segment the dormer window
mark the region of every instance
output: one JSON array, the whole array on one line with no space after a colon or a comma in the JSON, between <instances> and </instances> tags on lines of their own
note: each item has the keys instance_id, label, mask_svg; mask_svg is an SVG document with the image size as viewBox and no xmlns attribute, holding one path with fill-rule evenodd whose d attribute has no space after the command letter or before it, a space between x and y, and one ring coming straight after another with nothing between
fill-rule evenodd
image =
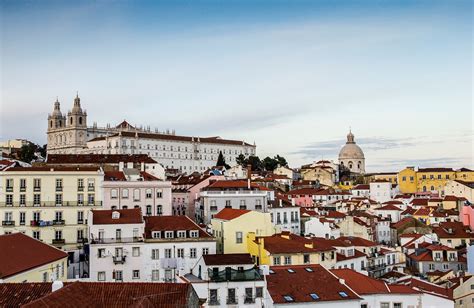
<instances>
[{"instance_id":1,"label":"dormer window","mask_svg":"<svg viewBox=\"0 0 474 308\"><path fill-rule=\"evenodd\" d=\"M173 238L174 236L174 232L172 231L165 231L165 238Z\"/></svg>"},{"instance_id":2,"label":"dormer window","mask_svg":"<svg viewBox=\"0 0 474 308\"><path fill-rule=\"evenodd\" d=\"M161 238L161 232L159 231L153 231L152 234L152 238Z\"/></svg>"},{"instance_id":3,"label":"dormer window","mask_svg":"<svg viewBox=\"0 0 474 308\"><path fill-rule=\"evenodd\" d=\"M117 211L113 211L112 214L112 219L119 219L120 217L120 213Z\"/></svg>"},{"instance_id":4,"label":"dormer window","mask_svg":"<svg viewBox=\"0 0 474 308\"><path fill-rule=\"evenodd\" d=\"M185 238L186 236L186 231L178 231L177 233L177 237L180 238Z\"/></svg>"},{"instance_id":5,"label":"dormer window","mask_svg":"<svg viewBox=\"0 0 474 308\"><path fill-rule=\"evenodd\" d=\"M190 237L195 238L197 238L199 236L199 232L197 230L194 230L190 231Z\"/></svg>"}]
</instances>

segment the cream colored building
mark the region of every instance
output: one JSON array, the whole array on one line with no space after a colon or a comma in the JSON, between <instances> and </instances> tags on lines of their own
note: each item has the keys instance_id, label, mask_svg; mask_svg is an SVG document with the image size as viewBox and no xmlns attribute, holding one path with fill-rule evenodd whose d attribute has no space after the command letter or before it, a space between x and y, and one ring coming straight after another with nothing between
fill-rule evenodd
<instances>
[{"instance_id":1,"label":"cream colored building","mask_svg":"<svg viewBox=\"0 0 474 308\"><path fill-rule=\"evenodd\" d=\"M20 232L42 241L47 244L53 245L67 251L76 250L82 246L83 240L87 238L87 219L89 210L102 208L102 193L103 171L97 167L32 167L28 168L14 167L0 172L0 217L2 222L0 228L0 234L6 234Z\"/></svg>"},{"instance_id":2,"label":"cream colored building","mask_svg":"<svg viewBox=\"0 0 474 308\"><path fill-rule=\"evenodd\" d=\"M464 277L460 278L459 285L453 289L453 299L455 303L455 307L460 308L469 308L474 306L474 291L473 293L474 285L474 276L470 276L468 277Z\"/></svg>"},{"instance_id":3,"label":"cream colored building","mask_svg":"<svg viewBox=\"0 0 474 308\"><path fill-rule=\"evenodd\" d=\"M447 183L445 187L444 191L446 195L452 195L458 197L464 197L472 203L474 202L474 182L469 182L461 180L452 180Z\"/></svg>"},{"instance_id":4,"label":"cream colored building","mask_svg":"<svg viewBox=\"0 0 474 308\"><path fill-rule=\"evenodd\" d=\"M63 251L32 238L21 233L0 235L0 282L49 282L59 280L64 282L67 278L67 270L68 264L67 259L68 255Z\"/></svg>"}]
</instances>

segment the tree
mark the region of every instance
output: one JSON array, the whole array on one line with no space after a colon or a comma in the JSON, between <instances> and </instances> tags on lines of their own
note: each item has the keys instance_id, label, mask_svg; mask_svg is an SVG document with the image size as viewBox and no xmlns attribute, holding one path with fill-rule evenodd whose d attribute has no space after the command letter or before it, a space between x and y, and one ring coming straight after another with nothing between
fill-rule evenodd
<instances>
[{"instance_id":1,"label":"tree","mask_svg":"<svg viewBox=\"0 0 474 308\"><path fill-rule=\"evenodd\" d=\"M227 163L226 165L225 159L222 153L222 151L220 151L216 165L217 167L221 167L222 166L226 168L226 169L230 169L230 167Z\"/></svg>"},{"instance_id":2,"label":"tree","mask_svg":"<svg viewBox=\"0 0 474 308\"><path fill-rule=\"evenodd\" d=\"M288 164L285 158L281 156L279 156L278 154L273 158L279 163L277 164L283 167L289 166L288 165Z\"/></svg>"},{"instance_id":3,"label":"tree","mask_svg":"<svg viewBox=\"0 0 474 308\"><path fill-rule=\"evenodd\" d=\"M276 159L272 158L271 158L267 156L267 157L262 160L263 165L266 171L272 171L277 168L278 164L278 161Z\"/></svg>"},{"instance_id":4,"label":"tree","mask_svg":"<svg viewBox=\"0 0 474 308\"><path fill-rule=\"evenodd\" d=\"M19 159L22 161L29 163L31 163L32 160L35 159L35 152L38 146L32 143L29 143L22 146L19 153Z\"/></svg>"},{"instance_id":5,"label":"tree","mask_svg":"<svg viewBox=\"0 0 474 308\"><path fill-rule=\"evenodd\" d=\"M258 156L249 156L248 159L248 164L251 165L251 170L254 171L260 171L264 169L263 163L262 162Z\"/></svg>"},{"instance_id":6,"label":"tree","mask_svg":"<svg viewBox=\"0 0 474 308\"><path fill-rule=\"evenodd\" d=\"M248 163L248 159L244 156L246 155L240 154L236 159L236 163L241 166L246 167Z\"/></svg>"}]
</instances>

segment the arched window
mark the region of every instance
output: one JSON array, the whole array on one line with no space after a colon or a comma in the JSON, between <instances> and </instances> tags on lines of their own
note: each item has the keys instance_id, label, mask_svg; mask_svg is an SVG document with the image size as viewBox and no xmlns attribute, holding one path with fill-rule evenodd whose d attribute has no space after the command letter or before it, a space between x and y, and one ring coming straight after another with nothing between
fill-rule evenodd
<instances>
[{"instance_id":1,"label":"arched window","mask_svg":"<svg viewBox=\"0 0 474 308\"><path fill-rule=\"evenodd\" d=\"M51 119L50 124L51 129L53 126L53 121Z\"/></svg>"},{"instance_id":2,"label":"arched window","mask_svg":"<svg viewBox=\"0 0 474 308\"><path fill-rule=\"evenodd\" d=\"M148 215L148 216L152 215L152 207L151 205L147 205L146 208L146 215Z\"/></svg>"},{"instance_id":3,"label":"arched window","mask_svg":"<svg viewBox=\"0 0 474 308\"><path fill-rule=\"evenodd\" d=\"M71 117L70 119L70 123L72 126L73 122L73 117Z\"/></svg>"},{"instance_id":4,"label":"arched window","mask_svg":"<svg viewBox=\"0 0 474 308\"><path fill-rule=\"evenodd\" d=\"M426 192L427 190L426 186L423 186L423 192Z\"/></svg>"},{"instance_id":5,"label":"arched window","mask_svg":"<svg viewBox=\"0 0 474 308\"><path fill-rule=\"evenodd\" d=\"M434 186L431 186L430 190L433 191L435 190Z\"/></svg>"},{"instance_id":6,"label":"arched window","mask_svg":"<svg viewBox=\"0 0 474 308\"><path fill-rule=\"evenodd\" d=\"M128 209L128 206L124 205L123 207L122 205L122 209Z\"/></svg>"},{"instance_id":7,"label":"arched window","mask_svg":"<svg viewBox=\"0 0 474 308\"><path fill-rule=\"evenodd\" d=\"M62 121L60 119L59 124L60 128L62 125Z\"/></svg>"},{"instance_id":8,"label":"arched window","mask_svg":"<svg viewBox=\"0 0 474 308\"><path fill-rule=\"evenodd\" d=\"M79 124L82 125L82 117L79 117Z\"/></svg>"},{"instance_id":9,"label":"arched window","mask_svg":"<svg viewBox=\"0 0 474 308\"><path fill-rule=\"evenodd\" d=\"M111 208L112 210L116 210L117 208L117 206L112 206Z\"/></svg>"},{"instance_id":10,"label":"arched window","mask_svg":"<svg viewBox=\"0 0 474 308\"><path fill-rule=\"evenodd\" d=\"M351 161L349 161L349 169L352 169L353 167L353 162Z\"/></svg>"}]
</instances>

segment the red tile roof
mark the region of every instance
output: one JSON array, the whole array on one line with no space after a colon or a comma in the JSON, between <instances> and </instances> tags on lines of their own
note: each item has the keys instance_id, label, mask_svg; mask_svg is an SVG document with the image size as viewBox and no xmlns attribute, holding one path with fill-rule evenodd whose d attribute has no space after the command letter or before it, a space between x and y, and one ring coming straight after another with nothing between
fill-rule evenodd
<instances>
[{"instance_id":1,"label":"red tile roof","mask_svg":"<svg viewBox=\"0 0 474 308\"><path fill-rule=\"evenodd\" d=\"M474 239L474 234L469 228L469 227L463 225L462 222L441 222L438 227L433 227L433 232L436 233L439 238L449 238Z\"/></svg>"},{"instance_id":2,"label":"red tile roof","mask_svg":"<svg viewBox=\"0 0 474 308\"><path fill-rule=\"evenodd\" d=\"M197 300L197 296L194 291L191 284L181 283L128 283L124 282L116 283L82 282L73 282L52 293L29 303L25 307L55 308L70 307L74 308L85 307L161 307L165 308L186 307L192 303L187 302L190 296L194 295L194 300Z\"/></svg>"},{"instance_id":3,"label":"red tile roof","mask_svg":"<svg viewBox=\"0 0 474 308\"><path fill-rule=\"evenodd\" d=\"M36 283L27 282L23 283L0 283L0 307L7 308L13 308L20 307L28 303L44 296L52 292L52 283Z\"/></svg>"},{"instance_id":4,"label":"red tile roof","mask_svg":"<svg viewBox=\"0 0 474 308\"><path fill-rule=\"evenodd\" d=\"M215 215L214 216L215 219L227 220L231 220L241 216L252 211L248 210L238 209L227 208L225 208Z\"/></svg>"},{"instance_id":5,"label":"red tile roof","mask_svg":"<svg viewBox=\"0 0 474 308\"><path fill-rule=\"evenodd\" d=\"M337 277L320 265L311 265L301 266L284 266L272 267L273 274L267 275L267 287L273 302L277 304L294 303L302 303L332 301L343 301L360 299L358 295L339 281ZM339 292L344 292L348 297L342 297ZM310 294L316 294L318 299L313 299ZM292 301L285 300L285 296L290 296ZM288 272L290 268L293 272Z\"/></svg>"},{"instance_id":6,"label":"red tile roof","mask_svg":"<svg viewBox=\"0 0 474 308\"><path fill-rule=\"evenodd\" d=\"M147 163L156 164L157 162L146 154L47 154L47 164L70 164L74 165L79 164L118 164L121 162L126 163L130 162L135 163Z\"/></svg>"},{"instance_id":7,"label":"red tile roof","mask_svg":"<svg viewBox=\"0 0 474 308\"><path fill-rule=\"evenodd\" d=\"M424 206L428 205L428 200L430 199L424 198L416 198L411 201L412 206L413 205L420 206Z\"/></svg>"},{"instance_id":8,"label":"red tile roof","mask_svg":"<svg viewBox=\"0 0 474 308\"><path fill-rule=\"evenodd\" d=\"M323 217L330 218L345 218L347 215L343 213L336 211L328 211L328 213Z\"/></svg>"},{"instance_id":9,"label":"red tile roof","mask_svg":"<svg viewBox=\"0 0 474 308\"><path fill-rule=\"evenodd\" d=\"M390 292L385 282L372 278L362 274L350 269L334 269L330 271L341 279L344 279L346 284L359 295L378 294L386 294Z\"/></svg>"},{"instance_id":10,"label":"red tile roof","mask_svg":"<svg viewBox=\"0 0 474 308\"><path fill-rule=\"evenodd\" d=\"M207 189L248 189L249 185L248 181L244 180L219 180L209 184L206 188ZM250 183L250 189L255 190L255 189L262 190L268 190L268 189L258 185L254 183Z\"/></svg>"},{"instance_id":11,"label":"red tile roof","mask_svg":"<svg viewBox=\"0 0 474 308\"><path fill-rule=\"evenodd\" d=\"M359 184L355 185L353 188L352 186L352 190L368 190L370 189L370 185L368 184Z\"/></svg>"},{"instance_id":12,"label":"red tile roof","mask_svg":"<svg viewBox=\"0 0 474 308\"><path fill-rule=\"evenodd\" d=\"M343 241L352 244L350 245L365 247L371 247L379 245L377 243L360 237L346 236L341 236L343 237L339 237L337 240Z\"/></svg>"},{"instance_id":13,"label":"red tile roof","mask_svg":"<svg viewBox=\"0 0 474 308\"><path fill-rule=\"evenodd\" d=\"M402 282L402 283L411 287L412 288L421 292L430 294L444 298L451 299L452 301L452 290L424 281L421 280L416 278L410 278L407 280Z\"/></svg>"},{"instance_id":14,"label":"red tile roof","mask_svg":"<svg viewBox=\"0 0 474 308\"><path fill-rule=\"evenodd\" d=\"M394 205L390 204L383 206L375 209L375 210L388 211L402 211L401 209Z\"/></svg>"},{"instance_id":15,"label":"red tile roof","mask_svg":"<svg viewBox=\"0 0 474 308\"><path fill-rule=\"evenodd\" d=\"M419 167L418 172L451 172L454 170L451 168L420 168Z\"/></svg>"},{"instance_id":16,"label":"red tile roof","mask_svg":"<svg viewBox=\"0 0 474 308\"><path fill-rule=\"evenodd\" d=\"M363 257L367 257L365 256L367 255L357 250L355 250L353 255L351 256L346 256L342 254L338 253L336 255L336 261L339 262L354 259Z\"/></svg>"},{"instance_id":17,"label":"red tile roof","mask_svg":"<svg viewBox=\"0 0 474 308\"><path fill-rule=\"evenodd\" d=\"M231 254L213 254L203 255L203 258L206 265L219 265L250 264L254 264L254 261L252 259L250 254L246 253L235 253Z\"/></svg>"},{"instance_id":18,"label":"red tile roof","mask_svg":"<svg viewBox=\"0 0 474 308\"><path fill-rule=\"evenodd\" d=\"M5 170L5 172L15 171L16 172L42 172L46 171L57 172L82 172L97 171L101 170L97 167L87 167L83 166L83 167L61 166L36 166L34 167L15 167Z\"/></svg>"},{"instance_id":19,"label":"red tile roof","mask_svg":"<svg viewBox=\"0 0 474 308\"><path fill-rule=\"evenodd\" d=\"M446 195L443 200L444 201L459 201L460 198L457 197L453 195Z\"/></svg>"},{"instance_id":20,"label":"red tile roof","mask_svg":"<svg viewBox=\"0 0 474 308\"><path fill-rule=\"evenodd\" d=\"M92 221L94 225L111 224L139 224L143 222L143 219L140 208L136 208L132 209L110 210L92 210ZM112 218L113 212L119 212L119 218Z\"/></svg>"},{"instance_id":21,"label":"red tile roof","mask_svg":"<svg viewBox=\"0 0 474 308\"><path fill-rule=\"evenodd\" d=\"M54 247L48 245L21 233L0 235L0 279L5 279L18 274L52 262L67 258L68 254Z\"/></svg>"},{"instance_id":22,"label":"red tile roof","mask_svg":"<svg viewBox=\"0 0 474 308\"><path fill-rule=\"evenodd\" d=\"M187 216L146 216L145 219L145 234L146 238L151 238L151 232L156 231L192 231L196 230L199 231L199 238L211 238L211 235L210 235L202 229L193 221Z\"/></svg>"}]
</instances>

